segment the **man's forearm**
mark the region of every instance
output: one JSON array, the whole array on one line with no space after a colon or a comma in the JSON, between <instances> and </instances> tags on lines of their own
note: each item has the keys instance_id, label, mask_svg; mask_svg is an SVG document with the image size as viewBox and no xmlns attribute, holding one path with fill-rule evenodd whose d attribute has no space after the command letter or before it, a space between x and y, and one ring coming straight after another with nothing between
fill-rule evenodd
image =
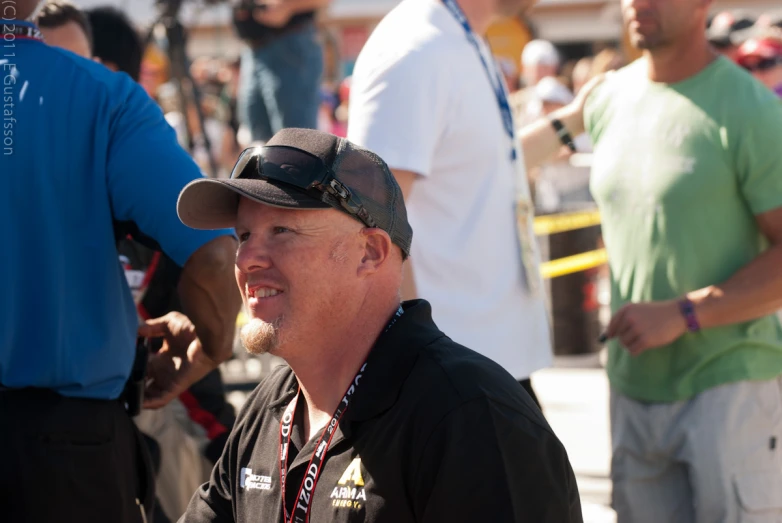
<instances>
[{"instance_id":1,"label":"man's forearm","mask_svg":"<svg viewBox=\"0 0 782 523\"><path fill-rule=\"evenodd\" d=\"M782 245L775 245L738 271L731 278L721 285L716 285L688 293L687 297L695 303L696 316L702 328L706 328L739 323L756 319L769 315L782 308L782 249Z\"/></svg>"},{"instance_id":2,"label":"man's forearm","mask_svg":"<svg viewBox=\"0 0 782 523\"><path fill-rule=\"evenodd\" d=\"M217 365L231 356L237 316L241 305L241 300L235 279L234 269L235 265L236 240L230 236L223 236L213 240L196 251L186 263L182 272L178 289L184 312L193 323L205 355Z\"/></svg>"},{"instance_id":3,"label":"man's forearm","mask_svg":"<svg viewBox=\"0 0 782 523\"><path fill-rule=\"evenodd\" d=\"M521 129L519 133L527 172L555 156L561 149L563 145L556 133L548 118L542 117ZM581 134L584 130L582 115L571 107L567 106L554 112L551 116L559 119L570 134L574 137Z\"/></svg>"}]
</instances>

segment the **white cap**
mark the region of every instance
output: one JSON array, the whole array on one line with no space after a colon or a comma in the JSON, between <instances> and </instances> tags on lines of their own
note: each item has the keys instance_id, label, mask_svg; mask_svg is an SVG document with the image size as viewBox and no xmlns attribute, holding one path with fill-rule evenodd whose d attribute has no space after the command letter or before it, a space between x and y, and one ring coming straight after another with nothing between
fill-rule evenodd
<instances>
[{"instance_id":1,"label":"white cap","mask_svg":"<svg viewBox=\"0 0 782 523\"><path fill-rule=\"evenodd\" d=\"M529 67L539 65L558 66L560 62L559 54L555 46L549 41L539 39L528 42L524 47L521 58L522 66Z\"/></svg>"},{"instance_id":2,"label":"white cap","mask_svg":"<svg viewBox=\"0 0 782 523\"><path fill-rule=\"evenodd\" d=\"M566 105L573 101L574 96L570 90L556 79L552 77L545 77L539 81L535 88L535 93L538 99L544 102Z\"/></svg>"}]
</instances>

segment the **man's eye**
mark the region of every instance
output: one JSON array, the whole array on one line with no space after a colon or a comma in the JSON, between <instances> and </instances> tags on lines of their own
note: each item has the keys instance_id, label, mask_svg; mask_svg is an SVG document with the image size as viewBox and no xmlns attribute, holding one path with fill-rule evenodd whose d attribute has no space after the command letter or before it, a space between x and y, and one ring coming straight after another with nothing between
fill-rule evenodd
<instances>
[{"instance_id":1,"label":"man's eye","mask_svg":"<svg viewBox=\"0 0 782 523\"><path fill-rule=\"evenodd\" d=\"M287 232L292 232L288 228L280 226L277 226L273 228L273 234L281 234Z\"/></svg>"},{"instance_id":2,"label":"man's eye","mask_svg":"<svg viewBox=\"0 0 782 523\"><path fill-rule=\"evenodd\" d=\"M249 240L250 236L250 232L246 232L239 235L239 240L242 242Z\"/></svg>"}]
</instances>

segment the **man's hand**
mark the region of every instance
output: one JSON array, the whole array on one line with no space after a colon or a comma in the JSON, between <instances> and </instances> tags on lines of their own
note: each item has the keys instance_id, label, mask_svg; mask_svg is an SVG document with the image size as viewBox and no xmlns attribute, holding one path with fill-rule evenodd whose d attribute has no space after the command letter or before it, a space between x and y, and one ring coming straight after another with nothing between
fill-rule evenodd
<instances>
[{"instance_id":1,"label":"man's hand","mask_svg":"<svg viewBox=\"0 0 782 523\"><path fill-rule=\"evenodd\" d=\"M543 117L521 129L519 133L527 172L531 172L534 168L538 167L544 162L549 161L561 152L563 146L548 118ZM592 91L607 78L608 74L602 74L595 77L582 87L575 99L569 104L553 112L549 116L560 120L573 139L585 131L585 125L583 112L588 98Z\"/></svg>"},{"instance_id":2,"label":"man's hand","mask_svg":"<svg viewBox=\"0 0 782 523\"><path fill-rule=\"evenodd\" d=\"M265 25L269 27L278 28L284 27L290 20L294 14L293 10L286 4L285 0L263 0L256 3L264 8L253 10L253 16L258 23Z\"/></svg>"},{"instance_id":3,"label":"man's hand","mask_svg":"<svg viewBox=\"0 0 782 523\"><path fill-rule=\"evenodd\" d=\"M667 345L673 342L687 332L687 324L676 300L669 301L627 304L618 311L611 320L604 336L608 338L616 338L632 354L636 356L648 350Z\"/></svg>"},{"instance_id":4,"label":"man's hand","mask_svg":"<svg viewBox=\"0 0 782 523\"><path fill-rule=\"evenodd\" d=\"M584 111L587 100L594 89L606 80L611 73L597 75L587 82L580 90L572 102L563 108L556 111L554 115L560 119L570 133L573 138L585 132Z\"/></svg>"},{"instance_id":5,"label":"man's hand","mask_svg":"<svg viewBox=\"0 0 782 523\"><path fill-rule=\"evenodd\" d=\"M143 408L154 409L161 408L215 368L218 365L204 354L193 324L186 316L178 312L172 312L164 316L148 321L138 329L138 336L164 339L162 347L159 352L149 357Z\"/></svg>"}]
</instances>

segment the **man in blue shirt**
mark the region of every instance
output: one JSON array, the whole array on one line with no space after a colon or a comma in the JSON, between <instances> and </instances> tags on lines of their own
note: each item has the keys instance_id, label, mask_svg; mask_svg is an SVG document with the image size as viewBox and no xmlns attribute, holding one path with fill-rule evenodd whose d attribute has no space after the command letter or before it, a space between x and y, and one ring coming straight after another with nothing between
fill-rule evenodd
<instances>
[{"instance_id":1,"label":"man in blue shirt","mask_svg":"<svg viewBox=\"0 0 782 523\"><path fill-rule=\"evenodd\" d=\"M46 521L75 513L84 522L142 521L143 502L154 490L139 483L137 433L123 406L123 394L134 360L137 335L164 337L163 349L149 360L144 407L161 407L230 356L239 300L233 276L235 240L229 231L198 231L182 226L176 215L176 199L181 188L201 173L178 143L157 105L126 75L114 74L101 65L44 44L35 25L16 21L30 17L38 1L19 0L13 5L3 7L1 70L3 78L3 139L0 157L0 282L5 298L0 303L0 505L9 522ZM116 251L115 226L120 221L155 243L184 269L178 289L188 316L173 312L138 328L136 312ZM40 496L45 484L45 502Z\"/></svg>"}]
</instances>

